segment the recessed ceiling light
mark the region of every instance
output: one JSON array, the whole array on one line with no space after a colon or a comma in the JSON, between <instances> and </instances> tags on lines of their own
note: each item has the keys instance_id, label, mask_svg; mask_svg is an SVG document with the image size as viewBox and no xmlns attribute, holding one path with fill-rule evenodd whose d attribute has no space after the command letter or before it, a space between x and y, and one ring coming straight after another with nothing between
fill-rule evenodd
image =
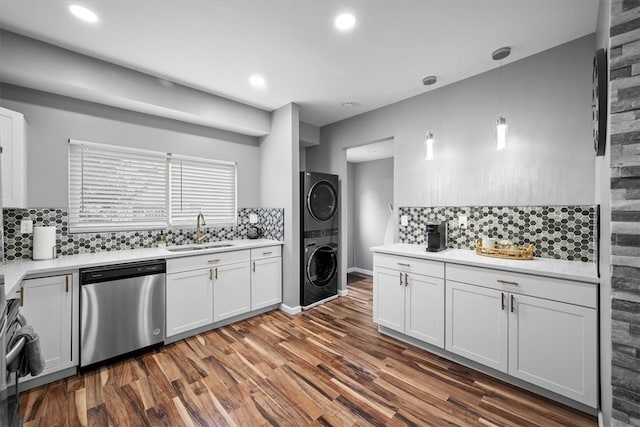
<instances>
[{"instance_id":1,"label":"recessed ceiling light","mask_svg":"<svg viewBox=\"0 0 640 427\"><path fill-rule=\"evenodd\" d=\"M335 19L334 24L336 28L342 31L348 30L354 27L356 20L355 16L346 12L345 14L338 15Z\"/></svg>"},{"instance_id":2,"label":"recessed ceiling light","mask_svg":"<svg viewBox=\"0 0 640 427\"><path fill-rule=\"evenodd\" d=\"M349 109L353 108L356 104L356 103L351 101L347 101L342 103L343 108L348 109Z\"/></svg>"},{"instance_id":3,"label":"recessed ceiling light","mask_svg":"<svg viewBox=\"0 0 640 427\"><path fill-rule=\"evenodd\" d=\"M260 75L258 74L254 74L249 77L249 81L252 86L257 87L264 87L266 83L264 78Z\"/></svg>"},{"instance_id":4,"label":"recessed ceiling light","mask_svg":"<svg viewBox=\"0 0 640 427\"><path fill-rule=\"evenodd\" d=\"M98 16L92 11L82 6L73 4L69 6L70 12L75 16L80 19L86 22L93 23L98 23Z\"/></svg>"}]
</instances>

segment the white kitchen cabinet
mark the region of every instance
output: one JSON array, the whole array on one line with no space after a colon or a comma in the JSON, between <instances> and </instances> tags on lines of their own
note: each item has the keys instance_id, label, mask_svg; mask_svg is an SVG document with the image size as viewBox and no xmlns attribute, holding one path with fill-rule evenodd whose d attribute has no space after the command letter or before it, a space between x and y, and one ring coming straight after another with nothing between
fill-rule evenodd
<instances>
[{"instance_id":1,"label":"white kitchen cabinet","mask_svg":"<svg viewBox=\"0 0 640 427\"><path fill-rule=\"evenodd\" d=\"M273 247L265 248L261 248L252 250L251 273L251 309L252 311L280 303L282 302L282 265L279 245L275 251Z\"/></svg>"},{"instance_id":2,"label":"white kitchen cabinet","mask_svg":"<svg viewBox=\"0 0 640 427\"><path fill-rule=\"evenodd\" d=\"M24 116L20 113L0 107L0 146L2 147L1 162L2 196L2 206L5 208L26 208L26 184L27 180L26 157L25 123Z\"/></svg>"},{"instance_id":3,"label":"white kitchen cabinet","mask_svg":"<svg viewBox=\"0 0 640 427\"><path fill-rule=\"evenodd\" d=\"M166 338L171 337L204 327L226 318L249 311L250 307L250 279L249 272L250 250L241 250L167 259L166 300Z\"/></svg>"},{"instance_id":4,"label":"white kitchen cabinet","mask_svg":"<svg viewBox=\"0 0 640 427\"><path fill-rule=\"evenodd\" d=\"M166 336L168 337L192 330L213 323L213 291L212 270L208 268L170 274L166 275Z\"/></svg>"},{"instance_id":5,"label":"white kitchen cabinet","mask_svg":"<svg viewBox=\"0 0 640 427\"><path fill-rule=\"evenodd\" d=\"M45 369L40 375L45 375L77 365L73 356L72 344L74 292L73 279L72 275L57 276L24 280L21 285L21 301L20 312L26 319L28 324L33 326L34 330L39 336L42 354L45 361ZM30 376L22 379L25 381L33 378Z\"/></svg>"},{"instance_id":6,"label":"white kitchen cabinet","mask_svg":"<svg viewBox=\"0 0 640 427\"><path fill-rule=\"evenodd\" d=\"M374 321L379 325L404 333L405 309L405 291L403 283L403 272L386 268L374 266L374 284L375 300Z\"/></svg>"},{"instance_id":7,"label":"white kitchen cabinet","mask_svg":"<svg viewBox=\"0 0 640 427\"><path fill-rule=\"evenodd\" d=\"M506 373L508 365L507 352L508 323L507 294L498 290L472 285L447 281L446 286L446 350L495 369Z\"/></svg>"},{"instance_id":8,"label":"white kitchen cabinet","mask_svg":"<svg viewBox=\"0 0 640 427\"><path fill-rule=\"evenodd\" d=\"M218 266L212 268L213 276L213 314L214 322L216 322L245 313L249 312L251 308L251 281L249 263L245 262Z\"/></svg>"},{"instance_id":9,"label":"white kitchen cabinet","mask_svg":"<svg viewBox=\"0 0 640 427\"><path fill-rule=\"evenodd\" d=\"M578 401L595 404L597 397L596 351L597 347L597 315L594 309L522 295L510 294L509 337L509 374L516 377Z\"/></svg>"},{"instance_id":10,"label":"white kitchen cabinet","mask_svg":"<svg viewBox=\"0 0 640 427\"><path fill-rule=\"evenodd\" d=\"M592 285L572 281L458 265L447 265L446 303L446 349L467 358L592 407L597 407L597 289ZM469 283L460 283L455 280L463 280Z\"/></svg>"},{"instance_id":11,"label":"white kitchen cabinet","mask_svg":"<svg viewBox=\"0 0 640 427\"><path fill-rule=\"evenodd\" d=\"M400 261L393 257L375 255L374 260L374 320L377 324L439 347L444 347L444 280L440 277L436 277L418 273L442 274L443 270L442 263L415 260L407 261ZM394 265L396 268L387 268Z\"/></svg>"}]
</instances>

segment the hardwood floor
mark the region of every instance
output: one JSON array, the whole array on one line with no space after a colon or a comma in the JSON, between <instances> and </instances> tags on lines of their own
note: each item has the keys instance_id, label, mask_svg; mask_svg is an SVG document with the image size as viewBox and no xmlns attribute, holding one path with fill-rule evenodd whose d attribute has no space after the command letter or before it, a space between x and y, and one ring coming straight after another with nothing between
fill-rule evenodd
<instances>
[{"instance_id":1,"label":"hardwood floor","mask_svg":"<svg viewBox=\"0 0 640 427\"><path fill-rule=\"evenodd\" d=\"M21 397L21 410L26 426L143 426L147 425L184 426L283 426L430 425L597 426L595 418L504 383L378 333L371 316L372 293L370 277L349 285L349 295L295 316L276 311L190 338L124 361L25 392Z\"/></svg>"}]
</instances>

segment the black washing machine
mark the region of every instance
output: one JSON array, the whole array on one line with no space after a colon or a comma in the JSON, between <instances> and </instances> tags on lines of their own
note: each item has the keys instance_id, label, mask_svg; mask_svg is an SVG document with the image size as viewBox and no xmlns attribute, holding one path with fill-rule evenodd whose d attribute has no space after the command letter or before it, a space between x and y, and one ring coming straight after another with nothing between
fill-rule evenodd
<instances>
[{"instance_id":1,"label":"black washing machine","mask_svg":"<svg viewBox=\"0 0 640 427\"><path fill-rule=\"evenodd\" d=\"M309 172L301 172L301 203L302 231L319 230L329 230L338 228L339 220L339 179L337 175Z\"/></svg>"},{"instance_id":2,"label":"black washing machine","mask_svg":"<svg viewBox=\"0 0 640 427\"><path fill-rule=\"evenodd\" d=\"M315 230L303 232L303 239L301 277L301 306L306 309L336 297L338 292L339 238L339 229Z\"/></svg>"}]
</instances>

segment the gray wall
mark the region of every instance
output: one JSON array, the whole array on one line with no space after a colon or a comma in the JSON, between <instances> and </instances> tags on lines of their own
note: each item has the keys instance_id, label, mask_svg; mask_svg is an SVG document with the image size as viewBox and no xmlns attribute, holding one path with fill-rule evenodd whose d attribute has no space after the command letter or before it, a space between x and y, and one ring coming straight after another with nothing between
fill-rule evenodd
<instances>
[{"instance_id":1,"label":"gray wall","mask_svg":"<svg viewBox=\"0 0 640 427\"><path fill-rule=\"evenodd\" d=\"M260 141L260 193L261 207L277 207L284 208L284 218L285 222L283 256L283 304L292 309L300 308L300 207L299 160L300 156L299 141L299 110L297 104L288 104L273 112L271 122L271 133Z\"/></svg>"},{"instance_id":2,"label":"gray wall","mask_svg":"<svg viewBox=\"0 0 640 427\"><path fill-rule=\"evenodd\" d=\"M0 106L24 113L26 124L28 189L27 194L28 207L50 208L55 207L68 207L68 163L67 139L73 139L160 151L238 162L238 207L257 207L259 203L259 146L256 138L128 111L9 85L1 85Z\"/></svg>"},{"instance_id":3,"label":"gray wall","mask_svg":"<svg viewBox=\"0 0 640 427\"><path fill-rule=\"evenodd\" d=\"M504 151L496 152L494 140L495 122L499 112L499 69L493 70L403 101L321 128L321 146L307 148L307 168L322 172L338 174L344 180L347 174L345 148L394 137L394 206L481 205L588 205L594 203L594 166L591 132L591 75L595 36L590 35L504 66L502 71L504 94L503 110L509 122L509 147ZM435 160L427 162L422 156L425 132L429 124L436 137ZM346 205L348 196L344 191L342 205ZM347 223L347 213L343 212L343 224ZM343 246L349 231L344 230Z\"/></svg>"},{"instance_id":4,"label":"gray wall","mask_svg":"<svg viewBox=\"0 0 640 427\"><path fill-rule=\"evenodd\" d=\"M393 188L394 170L393 158L359 163L354 163L354 226L354 244L355 250L354 267L369 271L373 271L373 257L369 247L383 245L385 232L390 213L388 208L388 204L393 204Z\"/></svg>"},{"instance_id":5,"label":"gray wall","mask_svg":"<svg viewBox=\"0 0 640 427\"><path fill-rule=\"evenodd\" d=\"M351 268L356 267L355 260L355 228L356 230L355 221L355 214L356 210L355 203L355 163L347 163L347 180L345 180L348 187L347 190L347 203L346 207L347 211L347 229L346 227L347 241L346 246L344 250L347 254L347 268Z\"/></svg>"},{"instance_id":6,"label":"gray wall","mask_svg":"<svg viewBox=\"0 0 640 427\"><path fill-rule=\"evenodd\" d=\"M305 148L301 147L299 149L299 167L300 171L305 171L306 169L306 152Z\"/></svg>"},{"instance_id":7,"label":"gray wall","mask_svg":"<svg viewBox=\"0 0 640 427\"><path fill-rule=\"evenodd\" d=\"M610 181L611 177L610 163L611 159L611 148L609 131L607 133L607 147L604 157L596 157L595 164L595 203L601 206L600 226L601 238L599 242L600 293L600 371L601 409L605 425L610 425L612 410L611 364L612 356L611 331L611 213ZM600 0L596 36L596 47L609 50L609 37L611 0Z\"/></svg>"}]
</instances>

